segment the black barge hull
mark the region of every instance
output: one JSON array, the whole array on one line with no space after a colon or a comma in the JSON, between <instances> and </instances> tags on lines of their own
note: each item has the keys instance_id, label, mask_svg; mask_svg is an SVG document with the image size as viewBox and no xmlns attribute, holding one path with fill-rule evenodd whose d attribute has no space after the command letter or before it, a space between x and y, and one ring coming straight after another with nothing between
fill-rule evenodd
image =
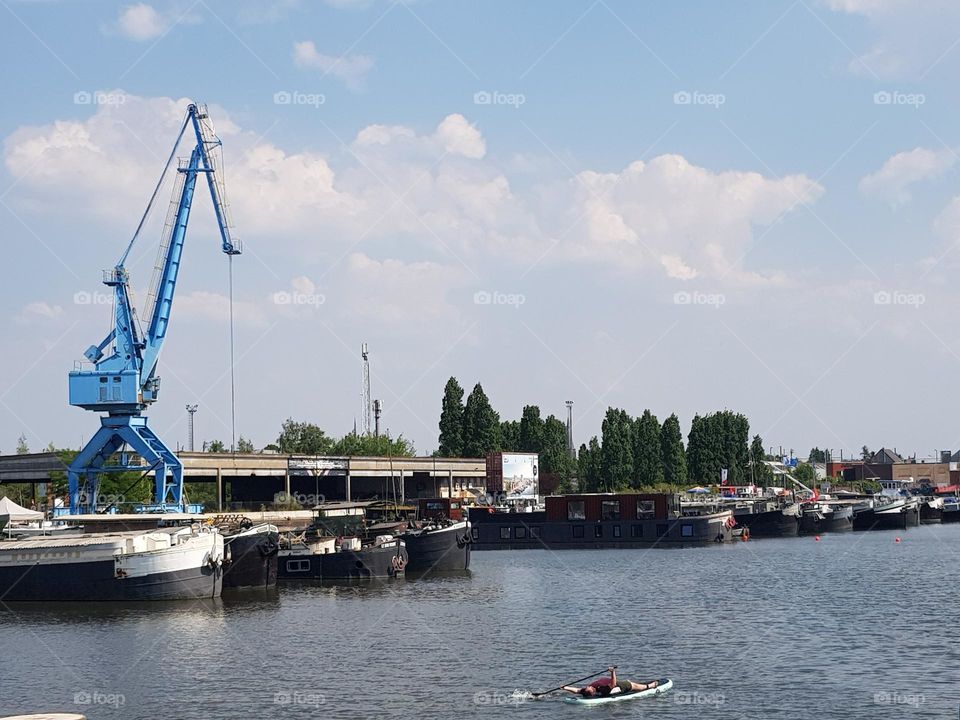
<instances>
[{"instance_id":1,"label":"black barge hull","mask_svg":"<svg viewBox=\"0 0 960 720\"><path fill-rule=\"evenodd\" d=\"M223 588L270 587L276 585L278 572L279 533L275 529L254 534L242 534L225 537L225 545L229 553L229 561L226 565L223 581Z\"/></svg>"},{"instance_id":2,"label":"black barge hull","mask_svg":"<svg viewBox=\"0 0 960 720\"><path fill-rule=\"evenodd\" d=\"M469 570L472 539L469 523L462 522L447 528L407 533L400 536L405 544L409 559L406 569L410 572L420 573L431 572L453 572Z\"/></svg>"},{"instance_id":3,"label":"black barge hull","mask_svg":"<svg viewBox=\"0 0 960 720\"><path fill-rule=\"evenodd\" d=\"M794 537L798 535L799 529L798 518L794 515L786 515L780 510L773 510L757 513L748 513L734 515L738 526L748 528L751 537Z\"/></svg>"}]
</instances>

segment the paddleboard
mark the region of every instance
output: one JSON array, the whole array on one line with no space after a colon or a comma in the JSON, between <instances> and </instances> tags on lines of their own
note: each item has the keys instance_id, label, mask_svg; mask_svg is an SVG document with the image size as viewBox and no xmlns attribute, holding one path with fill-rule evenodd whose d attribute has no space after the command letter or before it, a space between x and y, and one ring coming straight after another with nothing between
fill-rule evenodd
<instances>
[{"instance_id":1,"label":"paddleboard","mask_svg":"<svg viewBox=\"0 0 960 720\"><path fill-rule=\"evenodd\" d=\"M668 691L672 688L673 684L672 680L667 678L659 679L657 687L648 689L643 691L636 691L625 693L620 693L604 696L596 696L588 698L581 696L569 696L564 698L565 703L587 705L596 705L614 702L618 702L648 697L657 696Z\"/></svg>"}]
</instances>

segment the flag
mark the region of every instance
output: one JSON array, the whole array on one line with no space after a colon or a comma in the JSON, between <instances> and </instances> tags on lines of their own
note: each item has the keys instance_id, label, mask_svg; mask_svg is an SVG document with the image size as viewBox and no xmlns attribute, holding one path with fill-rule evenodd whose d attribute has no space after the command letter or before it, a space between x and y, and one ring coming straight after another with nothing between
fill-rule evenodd
<instances>
[{"instance_id":1,"label":"flag","mask_svg":"<svg viewBox=\"0 0 960 720\"><path fill-rule=\"evenodd\" d=\"M721 482L722 486L727 484L728 474L728 469L724 468L722 469L721 470Z\"/></svg>"},{"instance_id":2,"label":"flag","mask_svg":"<svg viewBox=\"0 0 960 720\"><path fill-rule=\"evenodd\" d=\"M732 529L738 523L733 515L731 515L724 521L724 527L728 529Z\"/></svg>"}]
</instances>

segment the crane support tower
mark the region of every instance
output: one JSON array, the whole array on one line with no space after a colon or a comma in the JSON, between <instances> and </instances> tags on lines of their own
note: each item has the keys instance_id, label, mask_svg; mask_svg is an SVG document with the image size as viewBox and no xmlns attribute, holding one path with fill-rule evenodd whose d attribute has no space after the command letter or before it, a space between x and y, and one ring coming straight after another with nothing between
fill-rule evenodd
<instances>
[{"instance_id":1,"label":"crane support tower","mask_svg":"<svg viewBox=\"0 0 960 720\"><path fill-rule=\"evenodd\" d=\"M230 256L241 254L240 244L231 237L231 223L222 173L222 147L204 106L190 103L173 148L143 216L123 255L112 269L104 271L103 282L114 291L112 329L99 344L90 346L83 355L93 368L79 364L69 375L69 404L103 414L100 428L68 467L71 513L96 513L101 474L135 471L154 476L154 504L147 509L160 512L185 510L182 463L149 427L144 412L158 397L160 382L157 369L159 355L168 330L191 207L198 176L205 175L220 233L222 252ZM126 261L144 225L179 146L189 127L197 140L188 160L179 160L171 199L147 300L146 327L142 326L133 302ZM129 449L139 457L139 462L131 462Z\"/></svg>"}]
</instances>

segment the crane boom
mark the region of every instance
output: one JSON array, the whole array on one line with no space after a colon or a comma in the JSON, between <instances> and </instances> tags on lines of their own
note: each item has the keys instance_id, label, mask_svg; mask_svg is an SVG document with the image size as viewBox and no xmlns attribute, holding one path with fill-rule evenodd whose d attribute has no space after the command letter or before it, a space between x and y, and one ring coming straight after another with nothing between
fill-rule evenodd
<instances>
[{"instance_id":1,"label":"crane boom","mask_svg":"<svg viewBox=\"0 0 960 720\"><path fill-rule=\"evenodd\" d=\"M198 174L206 175L221 238L221 250L229 256L240 254L240 245L231 238L229 213L219 157L222 146L204 106L191 104L156 189L130 243L114 268L104 272L104 284L114 290L114 327L98 345L91 345L84 354L93 369L76 369L69 374L70 404L107 415L101 418L101 427L69 467L72 512L96 512L100 473L139 469L155 475L155 509L183 510L183 470L181 462L148 427L143 411L158 398L160 379L156 374L159 355L168 331ZM188 126L193 127L196 143L188 160L179 163L168 217L164 227L149 296L147 331L140 330L129 286L129 275L125 265ZM121 452L119 464L112 464L114 454L127 445L147 464L130 466L128 454Z\"/></svg>"}]
</instances>

